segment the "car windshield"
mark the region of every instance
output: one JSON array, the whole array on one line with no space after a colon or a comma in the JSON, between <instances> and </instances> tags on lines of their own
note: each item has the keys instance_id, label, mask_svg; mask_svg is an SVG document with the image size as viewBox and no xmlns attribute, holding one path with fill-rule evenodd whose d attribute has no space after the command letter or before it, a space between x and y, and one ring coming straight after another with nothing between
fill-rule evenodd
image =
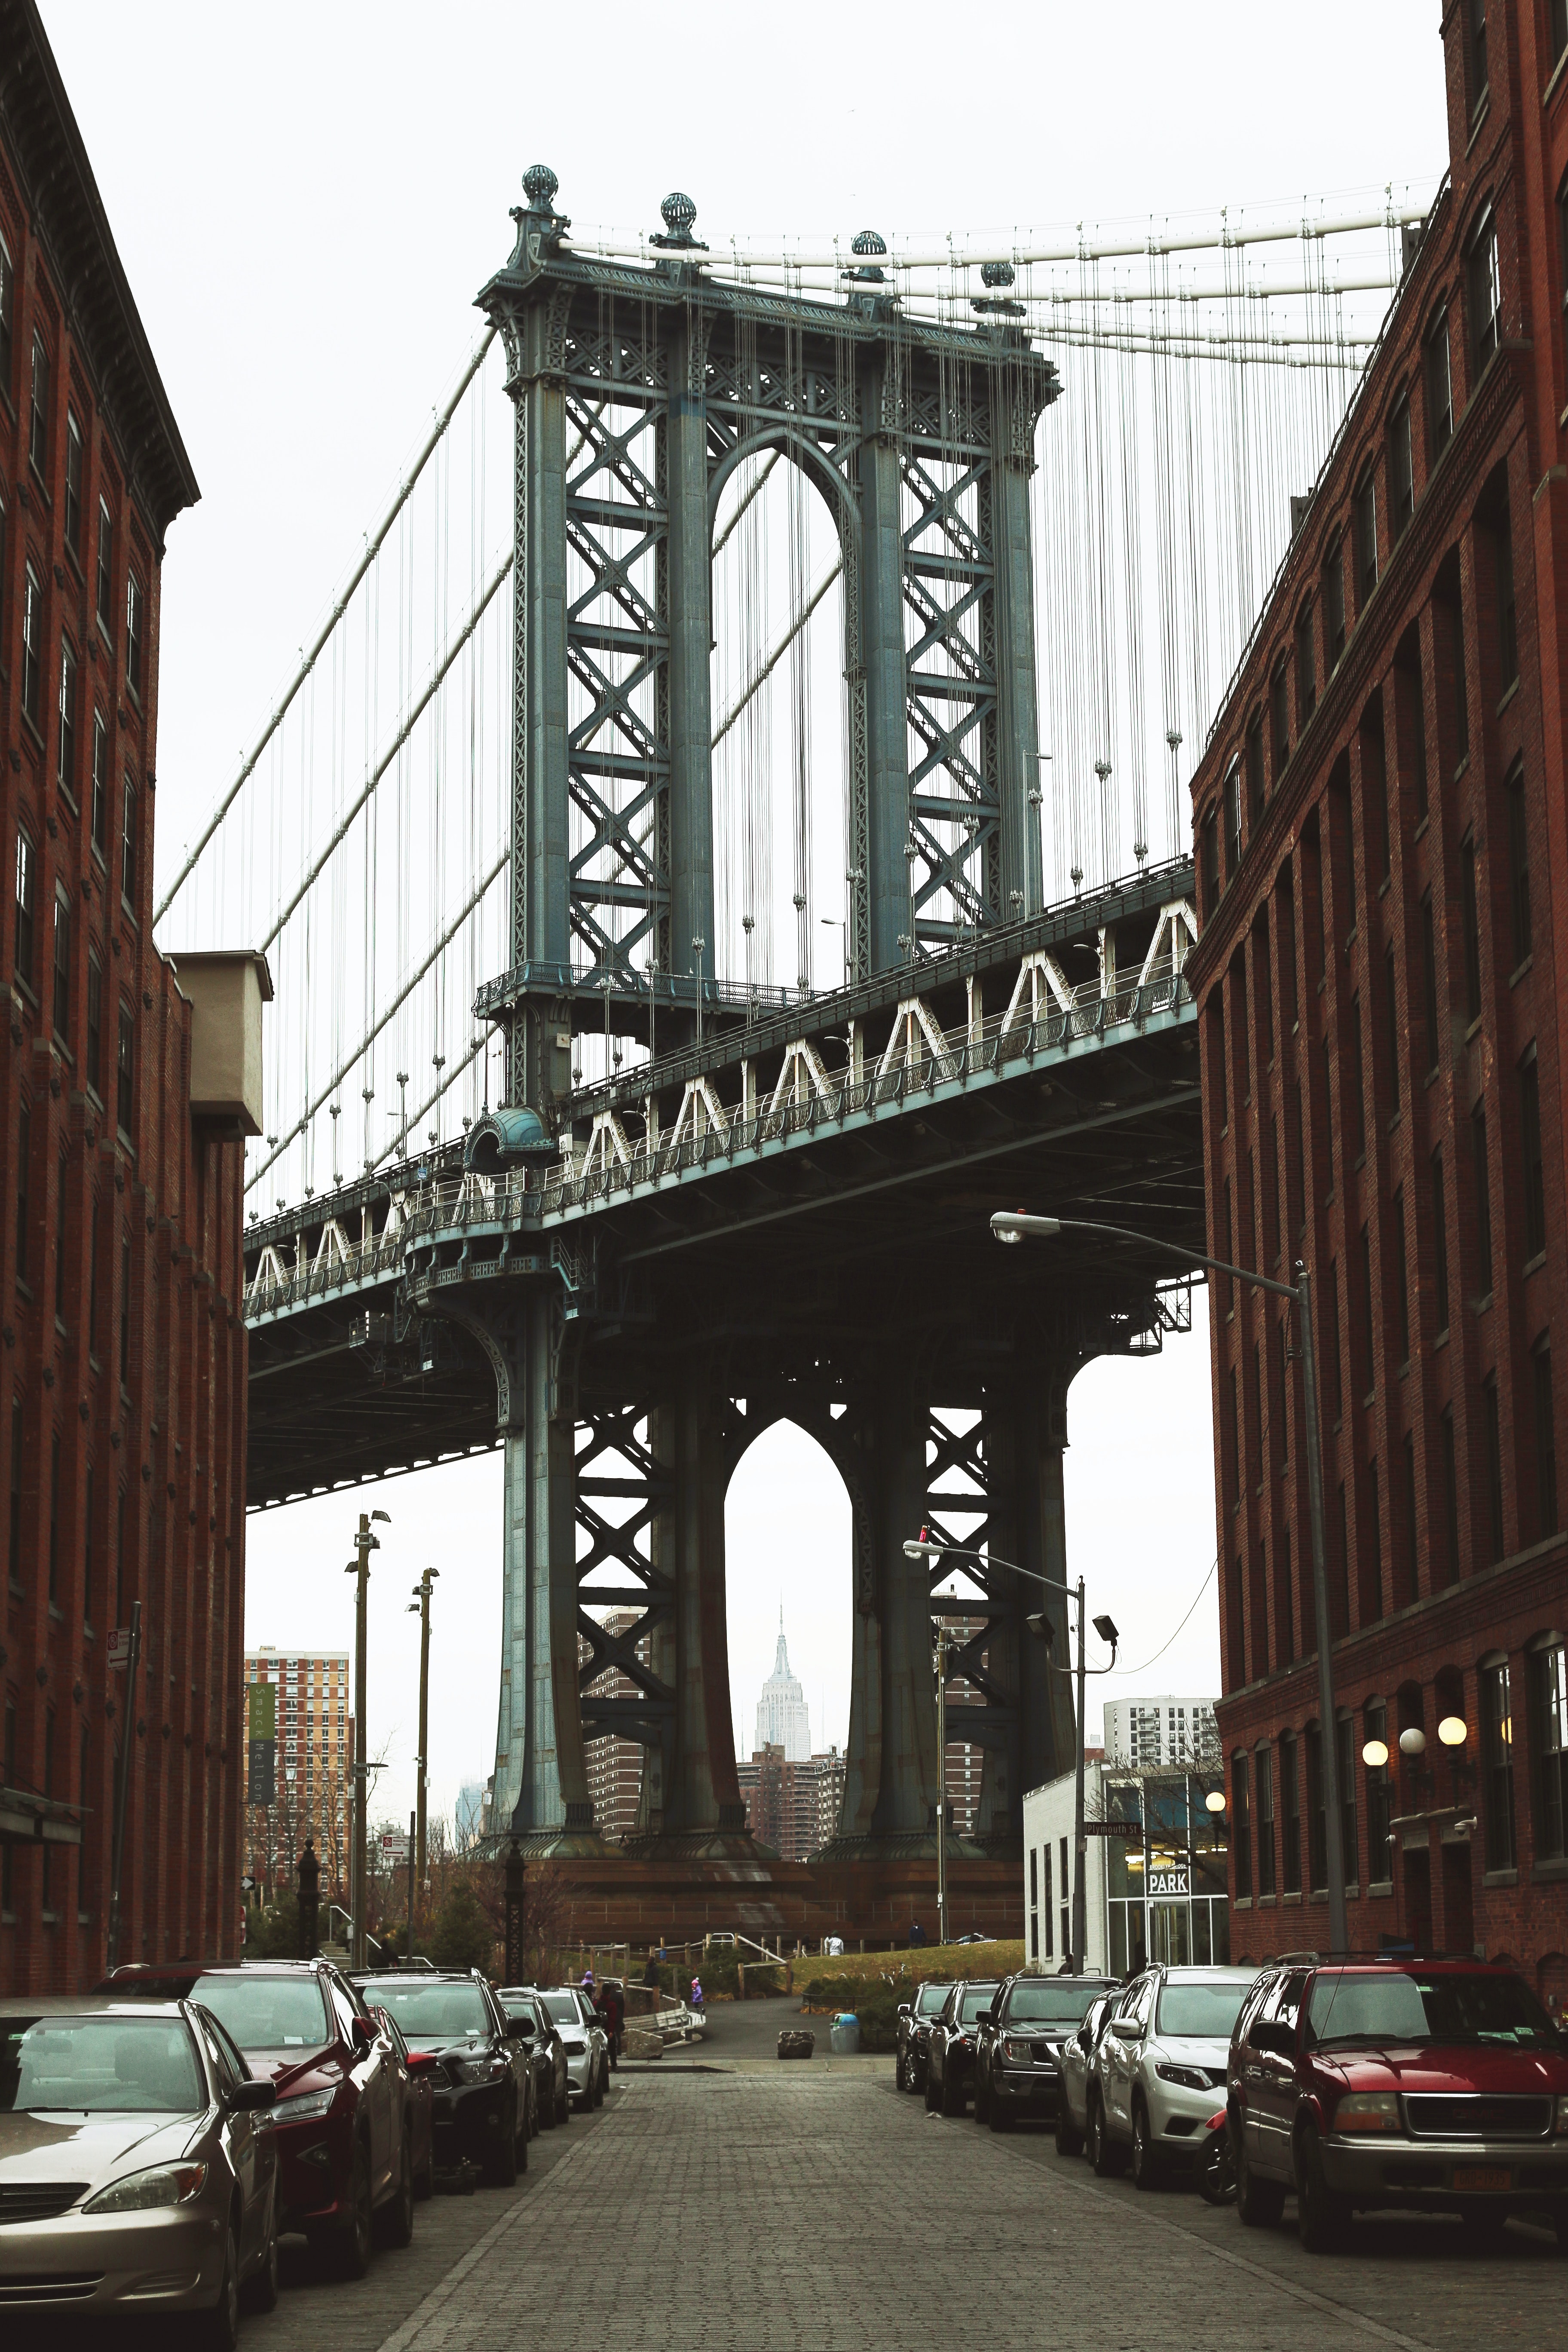
<instances>
[{"instance_id":1,"label":"car windshield","mask_svg":"<svg viewBox=\"0 0 1568 2352\"><path fill-rule=\"evenodd\" d=\"M1047 1983L1016 1983L1009 1998L1006 2015L1009 2022L1042 2022L1070 2029L1081 2022L1093 2000L1097 1998L1099 1989Z\"/></svg>"},{"instance_id":2,"label":"car windshield","mask_svg":"<svg viewBox=\"0 0 1568 2352\"><path fill-rule=\"evenodd\" d=\"M285 1977L223 1970L201 1977L190 1994L216 2018L242 2051L320 2047L334 2037L320 1981L312 1976Z\"/></svg>"},{"instance_id":3,"label":"car windshield","mask_svg":"<svg viewBox=\"0 0 1568 2352\"><path fill-rule=\"evenodd\" d=\"M485 2036L491 2032L490 2018L479 1986L473 1982L436 1979L377 1986L378 2002L385 2007L409 2041Z\"/></svg>"},{"instance_id":4,"label":"car windshield","mask_svg":"<svg viewBox=\"0 0 1568 2352\"><path fill-rule=\"evenodd\" d=\"M183 2021L103 2016L82 2018L11 2018L0 2020L0 2112L64 2111L187 2114L205 2109L208 2095L191 2033Z\"/></svg>"},{"instance_id":5,"label":"car windshield","mask_svg":"<svg viewBox=\"0 0 1568 2352\"><path fill-rule=\"evenodd\" d=\"M951 1987L947 1981L924 1983L919 1988L914 2006L916 2015L922 2016L934 2016L939 2013L944 2003Z\"/></svg>"},{"instance_id":6,"label":"car windshield","mask_svg":"<svg viewBox=\"0 0 1568 2352\"><path fill-rule=\"evenodd\" d=\"M576 1995L570 1991L552 1991L542 1996L544 2006L552 2020L558 2023L581 2026L583 2021Z\"/></svg>"},{"instance_id":7,"label":"car windshield","mask_svg":"<svg viewBox=\"0 0 1568 2352\"><path fill-rule=\"evenodd\" d=\"M1309 2010L1309 2033L1319 2045L1360 2042L1494 2045L1532 2050L1556 2050L1560 2045L1549 2020L1528 1986L1519 1977L1458 1973L1425 1976L1402 1972L1381 1974L1352 1972L1319 1975L1314 1980Z\"/></svg>"},{"instance_id":8,"label":"car windshield","mask_svg":"<svg viewBox=\"0 0 1568 2352\"><path fill-rule=\"evenodd\" d=\"M973 2021L981 2010L990 2005L997 1988L994 1982L966 1986L960 1997L957 2012L958 2020L963 2022Z\"/></svg>"},{"instance_id":9,"label":"car windshield","mask_svg":"<svg viewBox=\"0 0 1568 2352\"><path fill-rule=\"evenodd\" d=\"M1232 1980L1166 1982L1161 1990L1156 2030L1163 2035L1228 2041L1250 1983L1236 1979Z\"/></svg>"}]
</instances>

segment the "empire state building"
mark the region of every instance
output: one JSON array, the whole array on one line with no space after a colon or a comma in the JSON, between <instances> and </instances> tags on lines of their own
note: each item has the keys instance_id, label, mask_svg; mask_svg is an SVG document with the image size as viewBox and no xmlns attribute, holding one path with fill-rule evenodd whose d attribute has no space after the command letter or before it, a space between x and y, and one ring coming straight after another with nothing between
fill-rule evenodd
<instances>
[{"instance_id":1,"label":"empire state building","mask_svg":"<svg viewBox=\"0 0 1568 2352\"><path fill-rule=\"evenodd\" d=\"M768 1746L782 1747L786 1762L805 1762L811 1759L808 1711L801 1683L790 1670L781 1609L781 1622L773 1672L763 1685L756 1717L754 1752L760 1755Z\"/></svg>"}]
</instances>

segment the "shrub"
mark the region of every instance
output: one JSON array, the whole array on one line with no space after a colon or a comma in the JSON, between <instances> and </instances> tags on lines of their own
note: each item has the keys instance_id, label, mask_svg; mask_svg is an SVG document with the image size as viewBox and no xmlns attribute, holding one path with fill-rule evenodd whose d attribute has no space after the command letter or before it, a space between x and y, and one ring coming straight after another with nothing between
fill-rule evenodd
<instances>
[{"instance_id":1,"label":"shrub","mask_svg":"<svg viewBox=\"0 0 1568 2352\"><path fill-rule=\"evenodd\" d=\"M244 1955L251 1958L293 1958L299 1957L299 1924L297 1897L291 1891L279 1895L273 1903L248 1914Z\"/></svg>"},{"instance_id":2,"label":"shrub","mask_svg":"<svg viewBox=\"0 0 1568 2352\"><path fill-rule=\"evenodd\" d=\"M488 1973L493 1965L496 1939L490 1919L475 1889L464 1880L458 1880L451 1887L437 1914L429 1941L430 1955L440 1968L460 1969L479 1968Z\"/></svg>"},{"instance_id":3,"label":"shrub","mask_svg":"<svg viewBox=\"0 0 1568 2352\"><path fill-rule=\"evenodd\" d=\"M891 2052L896 2046L899 1997L894 1988L880 1984L864 1992L855 2006L860 2030L860 2046L863 2051L877 2053Z\"/></svg>"}]
</instances>

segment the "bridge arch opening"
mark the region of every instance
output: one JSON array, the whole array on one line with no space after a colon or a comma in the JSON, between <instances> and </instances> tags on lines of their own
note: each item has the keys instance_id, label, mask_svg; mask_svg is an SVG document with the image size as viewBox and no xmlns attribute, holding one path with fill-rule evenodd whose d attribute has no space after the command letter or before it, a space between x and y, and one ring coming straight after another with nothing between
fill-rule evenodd
<instances>
[{"instance_id":1,"label":"bridge arch opening","mask_svg":"<svg viewBox=\"0 0 1568 2352\"><path fill-rule=\"evenodd\" d=\"M713 526L711 698L715 929L710 972L772 997L839 985L844 976L847 913L847 704L843 567L838 523L801 454L786 444L759 445L740 457L719 483Z\"/></svg>"}]
</instances>

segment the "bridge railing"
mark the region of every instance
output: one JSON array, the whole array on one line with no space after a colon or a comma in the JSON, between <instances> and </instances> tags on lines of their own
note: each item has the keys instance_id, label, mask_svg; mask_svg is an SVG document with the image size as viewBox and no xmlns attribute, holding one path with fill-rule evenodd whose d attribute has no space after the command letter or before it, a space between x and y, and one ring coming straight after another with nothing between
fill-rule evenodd
<instances>
[{"instance_id":1,"label":"bridge railing","mask_svg":"<svg viewBox=\"0 0 1568 2352\"><path fill-rule=\"evenodd\" d=\"M912 998L878 1065L829 1070L804 1045L793 1098L746 1105L725 1104L693 1080L670 1134L653 1143L628 1135L609 1113L599 1115L587 1147L544 1171L516 1170L491 1178L471 1171L394 1192L385 1225L354 1242L331 1217L320 1227L310 1262L286 1267L277 1248L265 1249L247 1295L251 1313L270 1313L398 1274L410 1248L458 1231L511 1228L624 1195L681 1171L721 1164L786 1137L824 1129L946 1086L964 1084L1062 1048L1180 1011L1191 1000L1179 957L1167 955L1146 963L1136 980L1105 985L1100 977L986 1016L974 1026L941 1031Z\"/></svg>"}]
</instances>

